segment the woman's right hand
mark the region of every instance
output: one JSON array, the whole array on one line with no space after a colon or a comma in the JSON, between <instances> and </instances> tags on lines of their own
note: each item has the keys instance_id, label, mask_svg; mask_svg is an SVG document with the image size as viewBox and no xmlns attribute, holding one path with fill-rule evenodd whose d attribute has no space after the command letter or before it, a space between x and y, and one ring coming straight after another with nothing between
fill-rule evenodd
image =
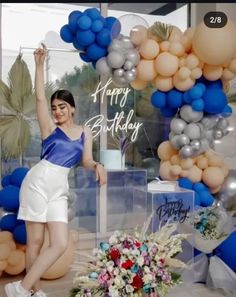
<instances>
[{"instance_id":1,"label":"woman's right hand","mask_svg":"<svg viewBox=\"0 0 236 297\"><path fill-rule=\"evenodd\" d=\"M38 66L40 65L44 65L45 58L47 53L47 49L45 45L42 42L42 49L41 47L35 50L34 53L35 64Z\"/></svg>"}]
</instances>

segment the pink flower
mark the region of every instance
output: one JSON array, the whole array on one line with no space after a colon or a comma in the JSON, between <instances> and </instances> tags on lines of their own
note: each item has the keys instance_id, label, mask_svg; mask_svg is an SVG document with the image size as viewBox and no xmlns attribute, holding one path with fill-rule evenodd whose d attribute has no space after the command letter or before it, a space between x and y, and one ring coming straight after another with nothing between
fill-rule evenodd
<instances>
[{"instance_id":1,"label":"pink flower","mask_svg":"<svg viewBox=\"0 0 236 297\"><path fill-rule=\"evenodd\" d=\"M106 283L110 278L109 274L107 273L103 273L103 272L99 274L98 277L98 282L101 284Z\"/></svg>"}]
</instances>

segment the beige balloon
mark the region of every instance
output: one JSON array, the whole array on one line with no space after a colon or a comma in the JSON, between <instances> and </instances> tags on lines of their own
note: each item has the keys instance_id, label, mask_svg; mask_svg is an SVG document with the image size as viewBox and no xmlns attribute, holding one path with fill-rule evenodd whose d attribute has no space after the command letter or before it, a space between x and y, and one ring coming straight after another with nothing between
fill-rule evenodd
<instances>
[{"instance_id":1,"label":"beige balloon","mask_svg":"<svg viewBox=\"0 0 236 297\"><path fill-rule=\"evenodd\" d=\"M145 40L148 38L148 33L147 28L141 25L137 25L132 28L130 32L130 38L133 44L137 46L141 44Z\"/></svg>"},{"instance_id":2,"label":"beige balloon","mask_svg":"<svg viewBox=\"0 0 236 297\"><path fill-rule=\"evenodd\" d=\"M174 149L169 140L167 141L165 141L160 144L157 150L157 153L160 159L165 161L170 160L173 155L177 154L177 150L175 149Z\"/></svg>"},{"instance_id":3,"label":"beige balloon","mask_svg":"<svg viewBox=\"0 0 236 297\"><path fill-rule=\"evenodd\" d=\"M218 167L212 166L210 166L204 170L202 175L202 179L203 181L208 187L213 188L217 187L223 184L224 180L224 176L222 170Z\"/></svg>"},{"instance_id":4,"label":"beige balloon","mask_svg":"<svg viewBox=\"0 0 236 297\"><path fill-rule=\"evenodd\" d=\"M60 258L42 275L43 280L44 279L56 279L60 278L66 274L69 271L70 267L74 260L75 256L76 245L76 241L79 239L75 237L74 230L70 230L69 235L69 241L68 246L66 250ZM44 243L41 252L49 246L49 237L47 229L46 228Z\"/></svg>"},{"instance_id":5,"label":"beige balloon","mask_svg":"<svg viewBox=\"0 0 236 297\"><path fill-rule=\"evenodd\" d=\"M185 49L183 45L180 41L172 41L171 43L170 41L169 49L168 49L170 53L178 57L180 57L184 55L185 51Z\"/></svg>"},{"instance_id":6,"label":"beige balloon","mask_svg":"<svg viewBox=\"0 0 236 297\"><path fill-rule=\"evenodd\" d=\"M192 53L188 55L185 60L185 64L188 68L192 70L193 69L197 67L198 66L200 61L199 60L197 56Z\"/></svg>"},{"instance_id":7,"label":"beige balloon","mask_svg":"<svg viewBox=\"0 0 236 297\"><path fill-rule=\"evenodd\" d=\"M160 49L163 53L164 52L169 50L170 42L168 41L162 41L160 44Z\"/></svg>"},{"instance_id":8,"label":"beige balloon","mask_svg":"<svg viewBox=\"0 0 236 297\"><path fill-rule=\"evenodd\" d=\"M232 59L230 62L229 66L229 70L235 73L236 73L236 59Z\"/></svg>"},{"instance_id":9,"label":"beige balloon","mask_svg":"<svg viewBox=\"0 0 236 297\"><path fill-rule=\"evenodd\" d=\"M187 67L186 66L182 66L177 72L177 73L179 80L183 81L189 78L191 74L191 70Z\"/></svg>"},{"instance_id":10,"label":"beige balloon","mask_svg":"<svg viewBox=\"0 0 236 297\"><path fill-rule=\"evenodd\" d=\"M155 60L155 68L156 70L160 75L169 77L175 74L178 69L179 61L178 57L168 52L161 52Z\"/></svg>"},{"instance_id":11,"label":"beige balloon","mask_svg":"<svg viewBox=\"0 0 236 297\"><path fill-rule=\"evenodd\" d=\"M130 84L133 89L138 90L143 90L145 87L146 89L147 83L146 81L143 81L138 78L137 78L130 83Z\"/></svg>"},{"instance_id":12,"label":"beige balloon","mask_svg":"<svg viewBox=\"0 0 236 297\"><path fill-rule=\"evenodd\" d=\"M221 28L211 28L207 26L202 21L197 27L194 34L192 44L193 50L198 57L203 61L208 64L213 65L220 65L224 63L233 58L236 51L236 27L234 23L230 20L228 20L227 24Z\"/></svg>"},{"instance_id":13,"label":"beige balloon","mask_svg":"<svg viewBox=\"0 0 236 297\"><path fill-rule=\"evenodd\" d=\"M156 58L159 53L160 50L159 45L155 40L150 39L146 39L141 45L139 49L139 52L141 56L145 59L151 59L149 60Z\"/></svg>"},{"instance_id":14,"label":"beige balloon","mask_svg":"<svg viewBox=\"0 0 236 297\"><path fill-rule=\"evenodd\" d=\"M194 160L191 158L188 158L184 159L180 159L180 165L184 170L189 169L194 165Z\"/></svg>"},{"instance_id":15,"label":"beige balloon","mask_svg":"<svg viewBox=\"0 0 236 297\"><path fill-rule=\"evenodd\" d=\"M137 78L143 81L151 81L155 78L157 74L156 70L154 66L154 60L150 60L142 59L139 63L137 67Z\"/></svg>"},{"instance_id":16,"label":"beige balloon","mask_svg":"<svg viewBox=\"0 0 236 297\"><path fill-rule=\"evenodd\" d=\"M8 264L7 260L0 260L0 271L6 270L5 269L8 265Z\"/></svg>"},{"instance_id":17,"label":"beige balloon","mask_svg":"<svg viewBox=\"0 0 236 297\"><path fill-rule=\"evenodd\" d=\"M223 71L221 79L222 78L224 80L229 81L233 79L236 75L236 73L231 71L227 68L226 67Z\"/></svg>"},{"instance_id":18,"label":"beige balloon","mask_svg":"<svg viewBox=\"0 0 236 297\"><path fill-rule=\"evenodd\" d=\"M223 67L220 65L216 66L218 65L213 65L205 64L203 68L203 76L210 81L214 81L220 79L223 73Z\"/></svg>"},{"instance_id":19,"label":"beige balloon","mask_svg":"<svg viewBox=\"0 0 236 297\"><path fill-rule=\"evenodd\" d=\"M197 67L193 69L192 68L190 76L192 79L193 80L199 79L202 75L202 69L199 67Z\"/></svg>"},{"instance_id":20,"label":"beige balloon","mask_svg":"<svg viewBox=\"0 0 236 297\"><path fill-rule=\"evenodd\" d=\"M176 73L173 78L173 83L176 89L180 90L181 91L185 91L189 89L194 86L195 82L195 80L194 80L190 77L189 77L185 80L181 80L178 75L178 73Z\"/></svg>"},{"instance_id":21,"label":"beige balloon","mask_svg":"<svg viewBox=\"0 0 236 297\"><path fill-rule=\"evenodd\" d=\"M159 90L165 92L169 91L173 88L173 84L172 77L166 77L159 75L153 80L153 85Z\"/></svg>"},{"instance_id":22,"label":"beige balloon","mask_svg":"<svg viewBox=\"0 0 236 297\"><path fill-rule=\"evenodd\" d=\"M4 242L6 243L1 243L0 246L0 260L4 260L8 258L10 256L11 250L10 246L9 246L8 242Z\"/></svg>"},{"instance_id":23,"label":"beige balloon","mask_svg":"<svg viewBox=\"0 0 236 297\"><path fill-rule=\"evenodd\" d=\"M5 269L5 272L11 275L15 275L19 274L25 270L25 254L23 251L19 250L16 250L12 251L7 261L8 261L8 265Z\"/></svg>"},{"instance_id":24,"label":"beige balloon","mask_svg":"<svg viewBox=\"0 0 236 297\"><path fill-rule=\"evenodd\" d=\"M0 243L3 243L8 241L13 240L13 236L11 232L7 231L0 231Z\"/></svg>"}]
</instances>

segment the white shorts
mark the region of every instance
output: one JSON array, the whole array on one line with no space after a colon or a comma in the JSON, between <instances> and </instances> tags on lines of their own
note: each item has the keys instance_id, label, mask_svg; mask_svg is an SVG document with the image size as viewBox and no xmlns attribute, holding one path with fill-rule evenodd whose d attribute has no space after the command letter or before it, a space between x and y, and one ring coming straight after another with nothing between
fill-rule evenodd
<instances>
[{"instance_id":1,"label":"white shorts","mask_svg":"<svg viewBox=\"0 0 236 297\"><path fill-rule=\"evenodd\" d=\"M69 192L68 175L71 168L68 168L53 164L48 161L43 159L29 170L22 183L20 190L20 205L18 213L18 219L22 219L27 221L40 222L58 221L68 223L68 198Z\"/></svg>"}]
</instances>

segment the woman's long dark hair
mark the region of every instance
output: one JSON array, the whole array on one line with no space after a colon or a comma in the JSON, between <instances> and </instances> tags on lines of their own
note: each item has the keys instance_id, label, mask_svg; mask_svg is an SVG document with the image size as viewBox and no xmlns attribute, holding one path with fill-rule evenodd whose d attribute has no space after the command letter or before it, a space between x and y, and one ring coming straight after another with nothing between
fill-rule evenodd
<instances>
[{"instance_id":1,"label":"woman's long dark hair","mask_svg":"<svg viewBox=\"0 0 236 297\"><path fill-rule=\"evenodd\" d=\"M62 89L55 91L51 96L51 106L54 99L57 99L62 100L68 103L69 104L73 107L75 107L75 103L73 95L67 90Z\"/></svg>"}]
</instances>

